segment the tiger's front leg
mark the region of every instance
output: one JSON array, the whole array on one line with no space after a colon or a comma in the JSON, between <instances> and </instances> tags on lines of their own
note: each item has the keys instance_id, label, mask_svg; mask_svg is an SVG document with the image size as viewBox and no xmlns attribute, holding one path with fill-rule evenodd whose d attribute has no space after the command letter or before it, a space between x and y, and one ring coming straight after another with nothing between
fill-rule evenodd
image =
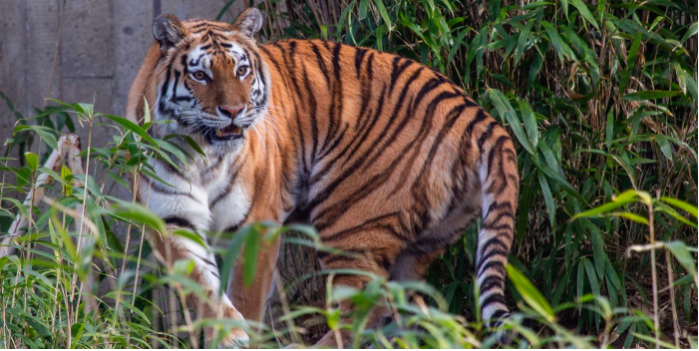
<instances>
[{"instance_id":1,"label":"tiger's front leg","mask_svg":"<svg viewBox=\"0 0 699 351\"><path fill-rule=\"evenodd\" d=\"M262 319L267 300L270 295L272 284L280 243L280 238L276 238L273 242L263 244L257 254L257 268L252 282L249 286L244 283L244 265L242 259L238 260L233 273L232 287L229 292L229 296L234 304L247 319L258 321Z\"/></svg>"},{"instance_id":2,"label":"tiger's front leg","mask_svg":"<svg viewBox=\"0 0 699 351\"><path fill-rule=\"evenodd\" d=\"M194 293L187 296L187 307L194 308L199 318L208 319L228 319L239 320L244 325L245 318L234 306L226 294L219 296L221 284L218 267L213 253L207 243L207 239L202 234L208 227L211 214L205 201L206 197L202 190L190 184L178 182L176 178L167 181L175 188L161 184L141 174L138 195L138 199L165 221L168 233L153 232L149 237L158 259L170 270L178 260L192 260L195 266L188 277L204 290L208 298L200 299ZM223 347L238 347L248 345L249 337L243 329L236 328L225 333L218 346ZM177 229L189 229L203 239L199 242L172 233ZM206 345L210 345L216 336L211 328L204 329Z\"/></svg>"}]
</instances>

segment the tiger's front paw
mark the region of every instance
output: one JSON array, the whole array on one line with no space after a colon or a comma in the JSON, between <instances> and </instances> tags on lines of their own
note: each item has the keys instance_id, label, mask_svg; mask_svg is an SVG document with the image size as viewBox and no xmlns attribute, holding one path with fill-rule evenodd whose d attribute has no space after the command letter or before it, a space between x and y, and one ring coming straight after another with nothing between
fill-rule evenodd
<instances>
[{"instance_id":1,"label":"tiger's front paw","mask_svg":"<svg viewBox=\"0 0 699 351\"><path fill-rule=\"evenodd\" d=\"M242 329L237 328L232 330L229 334L220 341L218 348L235 349L244 348L249 347L249 343L250 339L247 333Z\"/></svg>"}]
</instances>

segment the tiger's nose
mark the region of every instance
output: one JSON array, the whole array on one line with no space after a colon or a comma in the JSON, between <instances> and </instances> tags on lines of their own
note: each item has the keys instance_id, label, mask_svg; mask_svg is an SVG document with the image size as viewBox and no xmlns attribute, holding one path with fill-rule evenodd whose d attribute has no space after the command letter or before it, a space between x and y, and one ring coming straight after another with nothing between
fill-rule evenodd
<instances>
[{"instance_id":1,"label":"tiger's nose","mask_svg":"<svg viewBox=\"0 0 699 351\"><path fill-rule=\"evenodd\" d=\"M241 106L219 106L218 108L221 113L226 116L232 119L236 117L241 110L243 110L244 106L240 105Z\"/></svg>"}]
</instances>

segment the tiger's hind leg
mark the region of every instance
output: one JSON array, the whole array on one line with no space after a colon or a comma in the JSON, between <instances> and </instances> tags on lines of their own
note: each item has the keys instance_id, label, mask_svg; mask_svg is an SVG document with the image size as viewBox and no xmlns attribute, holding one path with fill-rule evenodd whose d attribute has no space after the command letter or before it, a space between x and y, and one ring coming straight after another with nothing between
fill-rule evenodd
<instances>
[{"instance_id":1,"label":"tiger's hind leg","mask_svg":"<svg viewBox=\"0 0 699 351\"><path fill-rule=\"evenodd\" d=\"M321 237L328 246L335 247L346 252L351 255L334 254L330 255L324 254L319 255L324 269L329 271L347 269L363 271L381 277L388 278L390 268L395 261L398 254L405 245L390 229L374 228L359 233L355 233L355 237L342 241L338 240L339 245L335 246L333 241L326 241L321 232ZM341 330L337 332L330 331L316 343L316 347L352 347L352 338L351 331ZM335 286L342 285L361 290L372 278L366 275L344 274L336 274L331 283ZM391 312L383 301L373 306L366 317L365 329L372 329L380 326L382 319ZM339 305L343 316L340 323L347 324L353 323L350 314L355 310L350 301L342 301Z\"/></svg>"}]
</instances>

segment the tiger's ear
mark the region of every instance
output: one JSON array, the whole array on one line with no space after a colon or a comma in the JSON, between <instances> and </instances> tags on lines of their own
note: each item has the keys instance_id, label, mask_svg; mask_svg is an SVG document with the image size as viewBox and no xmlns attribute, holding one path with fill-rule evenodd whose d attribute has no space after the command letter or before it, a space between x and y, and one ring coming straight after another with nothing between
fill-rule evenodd
<instances>
[{"instance_id":1,"label":"tiger's ear","mask_svg":"<svg viewBox=\"0 0 699 351\"><path fill-rule=\"evenodd\" d=\"M175 45L186 36L186 30L180 20L173 15L165 14L157 17L153 23L152 29L155 40L159 43L162 50L165 51Z\"/></svg>"},{"instance_id":2,"label":"tiger's ear","mask_svg":"<svg viewBox=\"0 0 699 351\"><path fill-rule=\"evenodd\" d=\"M234 30L238 31L251 38L262 28L263 21L263 17L261 13L258 9L253 7L245 10L238 16L232 27Z\"/></svg>"}]
</instances>

